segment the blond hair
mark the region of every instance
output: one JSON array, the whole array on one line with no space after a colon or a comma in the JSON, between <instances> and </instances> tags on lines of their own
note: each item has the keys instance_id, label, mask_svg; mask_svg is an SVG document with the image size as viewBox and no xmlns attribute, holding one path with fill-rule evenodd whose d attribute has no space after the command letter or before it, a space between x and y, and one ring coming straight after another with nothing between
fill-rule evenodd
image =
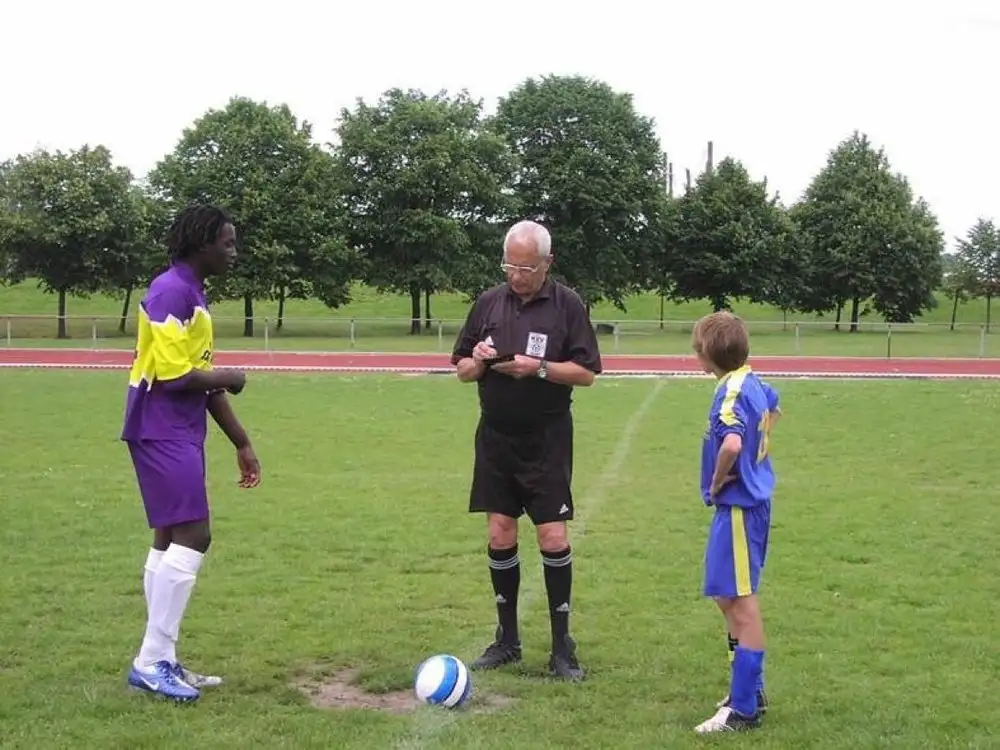
<instances>
[{"instance_id":1,"label":"blond hair","mask_svg":"<svg viewBox=\"0 0 1000 750\"><path fill-rule=\"evenodd\" d=\"M692 344L694 351L722 372L731 372L743 366L749 357L749 332L743 320L729 312L722 311L710 314L697 321L692 332Z\"/></svg>"}]
</instances>

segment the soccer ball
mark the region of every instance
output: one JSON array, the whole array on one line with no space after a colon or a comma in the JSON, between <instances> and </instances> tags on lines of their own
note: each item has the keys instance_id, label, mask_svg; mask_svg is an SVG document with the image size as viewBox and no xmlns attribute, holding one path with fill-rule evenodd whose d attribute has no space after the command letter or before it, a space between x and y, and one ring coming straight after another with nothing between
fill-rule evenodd
<instances>
[{"instance_id":1,"label":"soccer ball","mask_svg":"<svg viewBox=\"0 0 1000 750\"><path fill-rule=\"evenodd\" d=\"M416 671L414 683L414 692L417 699L425 704L442 705L448 708L456 708L465 703L471 693L471 682L468 669L460 659L448 654L441 654L430 657L420 664Z\"/></svg>"}]
</instances>

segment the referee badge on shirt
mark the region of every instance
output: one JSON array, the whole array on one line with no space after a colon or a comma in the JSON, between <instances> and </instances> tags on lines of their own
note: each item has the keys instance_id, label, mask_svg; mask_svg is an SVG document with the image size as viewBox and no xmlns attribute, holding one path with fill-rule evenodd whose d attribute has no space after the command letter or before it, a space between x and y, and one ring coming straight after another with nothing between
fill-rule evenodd
<instances>
[{"instance_id":1,"label":"referee badge on shirt","mask_svg":"<svg viewBox=\"0 0 1000 750\"><path fill-rule=\"evenodd\" d=\"M529 332L528 337L526 351L527 356L535 358L544 358L546 353L547 345L547 334L533 332Z\"/></svg>"}]
</instances>

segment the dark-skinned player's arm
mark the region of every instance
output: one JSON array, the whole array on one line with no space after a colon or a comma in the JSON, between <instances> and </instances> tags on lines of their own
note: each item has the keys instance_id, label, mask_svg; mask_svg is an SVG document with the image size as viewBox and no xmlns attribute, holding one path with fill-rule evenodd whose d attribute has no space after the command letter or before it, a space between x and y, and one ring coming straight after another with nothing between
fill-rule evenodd
<instances>
[{"instance_id":1,"label":"dark-skinned player's arm","mask_svg":"<svg viewBox=\"0 0 1000 750\"><path fill-rule=\"evenodd\" d=\"M240 482L241 487L254 487L259 484L261 472L260 465L253 448L248 434L236 415L225 392L221 390L216 390L209 393L208 404L208 410L215 422L237 450L237 459L241 475Z\"/></svg>"},{"instance_id":2,"label":"dark-skinned player's arm","mask_svg":"<svg viewBox=\"0 0 1000 750\"><path fill-rule=\"evenodd\" d=\"M193 390L210 392L219 391L223 392L227 391L236 394L240 393L245 385L245 375L241 370L228 369L198 370L193 368L178 378L168 380L158 379L164 388L170 390Z\"/></svg>"}]
</instances>

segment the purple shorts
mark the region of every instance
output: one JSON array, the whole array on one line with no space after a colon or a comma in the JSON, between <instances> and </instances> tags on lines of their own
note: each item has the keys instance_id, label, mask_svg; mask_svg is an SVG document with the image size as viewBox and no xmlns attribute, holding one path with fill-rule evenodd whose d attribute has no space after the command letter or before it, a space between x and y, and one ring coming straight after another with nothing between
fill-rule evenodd
<instances>
[{"instance_id":1,"label":"purple shorts","mask_svg":"<svg viewBox=\"0 0 1000 750\"><path fill-rule=\"evenodd\" d=\"M149 527L154 529L207 520L210 516L206 485L206 475L204 446L196 443L171 440L147 440L143 441L127 441L144 505Z\"/></svg>"}]
</instances>

